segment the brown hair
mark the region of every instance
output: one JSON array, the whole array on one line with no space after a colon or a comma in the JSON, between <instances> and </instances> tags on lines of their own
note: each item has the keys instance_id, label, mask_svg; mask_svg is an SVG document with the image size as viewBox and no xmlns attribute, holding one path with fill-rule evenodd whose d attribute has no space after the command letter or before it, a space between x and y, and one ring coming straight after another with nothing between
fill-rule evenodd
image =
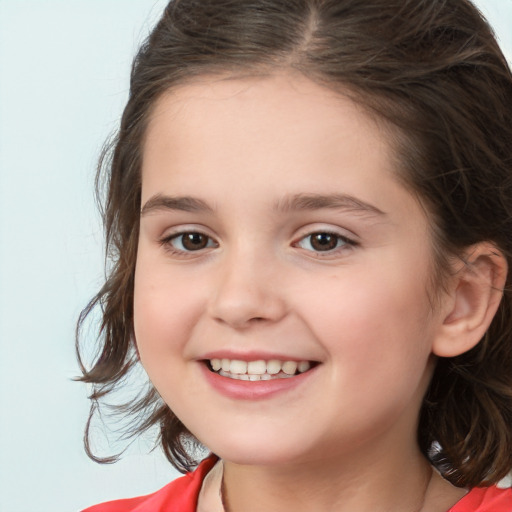
<instances>
[{"instance_id":1,"label":"brown hair","mask_svg":"<svg viewBox=\"0 0 512 512\"><path fill-rule=\"evenodd\" d=\"M328 87L348 92L354 99L393 128L402 179L421 199L431 215L438 266L442 269L448 255L460 255L465 248L480 241L490 241L503 253L512 269L512 75L487 23L469 0L205 0L174 0L168 4L163 16L135 58L131 75L130 94L116 138L106 147L100 162L97 185L106 187L103 215L110 266L105 284L82 313L78 325L78 341L85 320L98 305L103 313L97 355L89 369L82 363L80 342L76 344L84 382L93 384L91 413L86 431L86 450L93 457L88 439L91 420L101 401L125 381L138 362L133 333L133 284L138 237L141 183L141 154L145 129L155 101L166 91L203 74L262 74L290 68ZM510 272L504 297L488 331L477 347L459 357L440 359L421 411L418 434L420 447L452 483L461 487L495 483L512 468L512 305ZM159 425L161 445L170 461L180 470L188 470L194 463L188 444L195 439L150 386L147 392L117 410L134 416L132 435Z\"/></svg>"}]
</instances>

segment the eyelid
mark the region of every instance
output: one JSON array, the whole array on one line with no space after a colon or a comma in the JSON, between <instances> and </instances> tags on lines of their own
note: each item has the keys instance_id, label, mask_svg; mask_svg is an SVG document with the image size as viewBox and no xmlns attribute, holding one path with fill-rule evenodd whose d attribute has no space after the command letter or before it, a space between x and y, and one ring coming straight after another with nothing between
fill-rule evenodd
<instances>
[{"instance_id":1,"label":"eyelid","mask_svg":"<svg viewBox=\"0 0 512 512\"><path fill-rule=\"evenodd\" d=\"M192 223L188 224L182 223L184 224L169 225L165 227L167 228L160 230L164 233L158 236L158 240L165 240L181 234L190 233L200 233L213 239L217 238L212 234L212 230L201 224L196 224Z\"/></svg>"},{"instance_id":2,"label":"eyelid","mask_svg":"<svg viewBox=\"0 0 512 512\"><path fill-rule=\"evenodd\" d=\"M360 244L359 237L356 233L346 228L328 223L315 222L303 226L296 230L297 234L294 238L297 241L312 234L319 233L326 233L338 236L350 243L356 245Z\"/></svg>"}]
</instances>

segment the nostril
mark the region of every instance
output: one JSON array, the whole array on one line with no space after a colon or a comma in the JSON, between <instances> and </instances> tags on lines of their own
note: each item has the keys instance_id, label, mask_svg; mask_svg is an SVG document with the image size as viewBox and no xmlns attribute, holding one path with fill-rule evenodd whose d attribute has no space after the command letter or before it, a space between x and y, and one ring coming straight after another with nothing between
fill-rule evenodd
<instances>
[{"instance_id":1,"label":"nostril","mask_svg":"<svg viewBox=\"0 0 512 512\"><path fill-rule=\"evenodd\" d=\"M229 325L236 329L242 329L262 323L278 321L286 315L287 309L284 298L272 286L267 286L265 280L259 278L258 283L250 282L248 278L233 271L222 280L220 280L218 286L209 297L208 314L218 322Z\"/></svg>"}]
</instances>

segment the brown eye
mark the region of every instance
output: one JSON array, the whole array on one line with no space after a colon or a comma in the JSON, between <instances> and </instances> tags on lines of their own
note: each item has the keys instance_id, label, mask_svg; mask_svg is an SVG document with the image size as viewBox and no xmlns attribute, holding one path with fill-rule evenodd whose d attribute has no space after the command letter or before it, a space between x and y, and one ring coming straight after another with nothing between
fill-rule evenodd
<instances>
[{"instance_id":1,"label":"brown eye","mask_svg":"<svg viewBox=\"0 0 512 512\"><path fill-rule=\"evenodd\" d=\"M317 251L328 251L336 248L339 241L339 237L329 233L316 233L310 236L310 243L312 248Z\"/></svg>"},{"instance_id":2,"label":"brown eye","mask_svg":"<svg viewBox=\"0 0 512 512\"><path fill-rule=\"evenodd\" d=\"M189 252L196 251L215 246L215 244L212 239L203 233L195 232L186 232L173 236L169 241L170 245L176 250L182 252Z\"/></svg>"},{"instance_id":3,"label":"brown eye","mask_svg":"<svg viewBox=\"0 0 512 512\"><path fill-rule=\"evenodd\" d=\"M296 245L303 249L314 252L327 252L347 246L356 245L348 239L338 234L326 232L316 232L308 235L301 239Z\"/></svg>"},{"instance_id":4,"label":"brown eye","mask_svg":"<svg viewBox=\"0 0 512 512\"><path fill-rule=\"evenodd\" d=\"M182 236L182 241L183 247L187 250L193 251L202 249L206 247L208 243L208 237L199 233L188 233L183 235Z\"/></svg>"}]
</instances>

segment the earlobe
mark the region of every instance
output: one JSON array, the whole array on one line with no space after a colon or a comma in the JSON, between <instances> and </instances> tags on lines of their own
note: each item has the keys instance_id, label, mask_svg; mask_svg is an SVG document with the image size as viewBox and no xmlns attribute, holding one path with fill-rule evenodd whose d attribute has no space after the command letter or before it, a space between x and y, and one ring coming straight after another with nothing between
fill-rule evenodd
<instances>
[{"instance_id":1,"label":"earlobe","mask_svg":"<svg viewBox=\"0 0 512 512\"><path fill-rule=\"evenodd\" d=\"M500 251L490 243L483 242L470 247L465 253L464 260L459 262L461 267L451 278L450 288L444 301L443 321L440 330L433 343L433 353L440 357L454 357L460 355L476 346L485 334L497 310L503 294L508 268L506 259Z\"/></svg>"}]
</instances>

